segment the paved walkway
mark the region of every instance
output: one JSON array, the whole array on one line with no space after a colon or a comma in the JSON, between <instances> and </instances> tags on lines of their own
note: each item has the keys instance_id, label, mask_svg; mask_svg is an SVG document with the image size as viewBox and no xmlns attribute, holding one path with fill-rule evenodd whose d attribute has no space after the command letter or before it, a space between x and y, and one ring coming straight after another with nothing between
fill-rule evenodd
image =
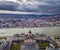
<instances>
[{"instance_id":1,"label":"paved walkway","mask_svg":"<svg viewBox=\"0 0 60 50\"><path fill-rule=\"evenodd\" d=\"M34 43L32 44L26 44L22 45L21 50L38 50L38 45Z\"/></svg>"}]
</instances>

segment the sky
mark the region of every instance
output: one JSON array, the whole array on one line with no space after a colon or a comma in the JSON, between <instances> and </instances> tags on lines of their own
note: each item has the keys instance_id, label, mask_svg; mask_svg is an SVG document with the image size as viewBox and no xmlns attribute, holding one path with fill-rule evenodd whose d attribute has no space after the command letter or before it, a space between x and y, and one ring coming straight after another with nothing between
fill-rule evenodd
<instances>
[{"instance_id":1,"label":"sky","mask_svg":"<svg viewBox=\"0 0 60 50\"><path fill-rule=\"evenodd\" d=\"M28 13L33 14L60 14L60 0L0 0L0 13L15 13L19 14L17 13L21 14L19 13L26 14L30 14Z\"/></svg>"}]
</instances>

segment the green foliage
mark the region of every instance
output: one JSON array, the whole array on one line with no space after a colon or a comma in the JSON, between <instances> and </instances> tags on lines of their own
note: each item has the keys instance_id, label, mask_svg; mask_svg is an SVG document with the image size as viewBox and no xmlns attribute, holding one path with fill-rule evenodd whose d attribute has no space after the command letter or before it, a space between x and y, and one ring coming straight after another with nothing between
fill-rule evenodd
<instances>
[{"instance_id":1,"label":"green foliage","mask_svg":"<svg viewBox=\"0 0 60 50\"><path fill-rule=\"evenodd\" d=\"M11 49L12 50L20 50L21 48L21 44L15 43L13 43Z\"/></svg>"},{"instance_id":2,"label":"green foliage","mask_svg":"<svg viewBox=\"0 0 60 50\"><path fill-rule=\"evenodd\" d=\"M50 46L49 43L41 43L37 45L40 47L38 48L47 48L45 47Z\"/></svg>"}]
</instances>

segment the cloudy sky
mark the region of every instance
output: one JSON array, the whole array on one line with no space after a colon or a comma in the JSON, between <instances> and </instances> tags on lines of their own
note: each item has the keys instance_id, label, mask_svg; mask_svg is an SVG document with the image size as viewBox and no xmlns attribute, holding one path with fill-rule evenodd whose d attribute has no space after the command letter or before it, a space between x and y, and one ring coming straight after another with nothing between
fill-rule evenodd
<instances>
[{"instance_id":1,"label":"cloudy sky","mask_svg":"<svg viewBox=\"0 0 60 50\"><path fill-rule=\"evenodd\" d=\"M35 13L39 14L37 13L42 14L60 14L60 0L0 0L0 13L27 13L25 14L29 13L32 14L30 13Z\"/></svg>"}]
</instances>

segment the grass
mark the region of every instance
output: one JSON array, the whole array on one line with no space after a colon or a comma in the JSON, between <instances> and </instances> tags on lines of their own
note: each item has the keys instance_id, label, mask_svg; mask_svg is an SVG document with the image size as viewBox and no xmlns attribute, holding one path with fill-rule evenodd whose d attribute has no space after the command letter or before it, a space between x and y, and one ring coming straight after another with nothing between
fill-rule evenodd
<instances>
[{"instance_id":1,"label":"grass","mask_svg":"<svg viewBox=\"0 0 60 50\"><path fill-rule=\"evenodd\" d=\"M11 50L20 50L21 48L21 44L17 43L13 43L11 47Z\"/></svg>"},{"instance_id":2,"label":"grass","mask_svg":"<svg viewBox=\"0 0 60 50\"><path fill-rule=\"evenodd\" d=\"M42 49L47 47L48 46L49 47L50 46L49 43L40 43L38 44L39 48L43 48Z\"/></svg>"}]
</instances>

